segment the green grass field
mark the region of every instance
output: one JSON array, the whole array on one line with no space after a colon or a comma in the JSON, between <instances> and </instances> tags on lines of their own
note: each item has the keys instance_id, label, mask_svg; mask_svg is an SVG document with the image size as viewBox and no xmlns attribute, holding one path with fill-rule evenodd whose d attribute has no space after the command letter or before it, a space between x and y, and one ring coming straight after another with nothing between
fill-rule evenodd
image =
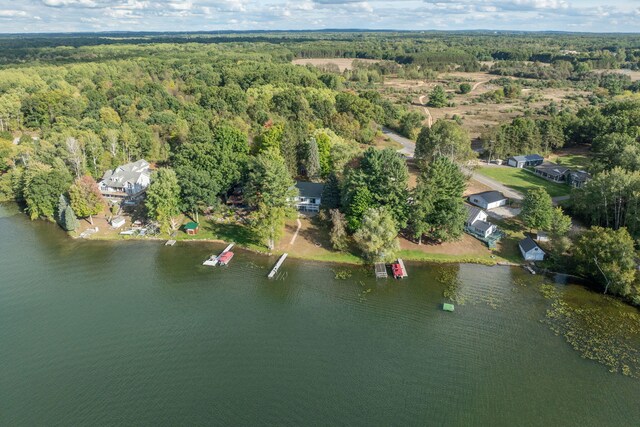
<instances>
[{"instance_id":1,"label":"green grass field","mask_svg":"<svg viewBox=\"0 0 640 427\"><path fill-rule=\"evenodd\" d=\"M520 169L506 166L504 167L482 167L477 169L477 172L495 180L511 188L524 194L530 189L537 187L542 187L553 197L565 196L570 194L570 186L566 184L556 184L539 177L530 172Z\"/></svg>"},{"instance_id":2,"label":"green grass field","mask_svg":"<svg viewBox=\"0 0 640 427\"><path fill-rule=\"evenodd\" d=\"M583 170L588 168L590 162L590 158L588 156L579 154L573 154L560 156L554 162L558 164L573 169Z\"/></svg>"}]
</instances>

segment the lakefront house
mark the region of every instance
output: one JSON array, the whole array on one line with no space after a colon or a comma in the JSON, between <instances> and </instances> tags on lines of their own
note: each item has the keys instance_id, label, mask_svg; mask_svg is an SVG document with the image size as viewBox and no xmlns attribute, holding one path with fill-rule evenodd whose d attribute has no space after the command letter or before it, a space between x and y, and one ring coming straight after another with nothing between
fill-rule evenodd
<instances>
[{"instance_id":1,"label":"lakefront house","mask_svg":"<svg viewBox=\"0 0 640 427\"><path fill-rule=\"evenodd\" d=\"M324 187L324 184L320 183L307 182L303 181L297 181L295 186L298 190L299 194L294 200L295 205L297 210L301 212L319 212L321 204L321 198Z\"/></svg>"},{"instance_id":2,"label":"lakefront house","mask_svg":"<svg viewBox=\"0 0 640 427\"><path fill-rule=\"evenodd\" d=\"M105 198L113 202L122 202L134 204L139 201L150 184L151 172L150 166L148 162L144 160L138 160L138 161L119 166L113 170L108 170L98 184L100 191Z\"/></svg>"}]
</instances>

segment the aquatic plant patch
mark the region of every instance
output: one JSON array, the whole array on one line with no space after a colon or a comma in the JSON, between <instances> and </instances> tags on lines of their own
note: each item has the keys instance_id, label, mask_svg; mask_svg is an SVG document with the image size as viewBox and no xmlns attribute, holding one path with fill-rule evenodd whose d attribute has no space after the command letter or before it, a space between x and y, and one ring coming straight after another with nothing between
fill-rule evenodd
<instances>
[{"instance_id":1,"label":"aquatic plant patch","mask_svg":"<svg viewBox=\"0 0 640 427\"><path fill-rule=\"evenodd\" d=\"M578 299L560 290L554 285L546 284L540 288L543 295L551 304L543 321L555 333L564 337L567 342L585 358L596 361L608 367L611 372L617 372L629 376L640 379L640 313L635 309L611 297L592 293L585 289Z\"/></svg>"}]
</instances>

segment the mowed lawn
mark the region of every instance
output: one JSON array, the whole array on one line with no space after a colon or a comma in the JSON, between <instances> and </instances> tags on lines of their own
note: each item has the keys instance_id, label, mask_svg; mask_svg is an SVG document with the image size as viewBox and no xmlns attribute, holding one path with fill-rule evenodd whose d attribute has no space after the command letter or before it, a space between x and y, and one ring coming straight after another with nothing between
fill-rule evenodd
<instances>
[{"instance_id":1,"label":"mowed lawn","mask_svg":"<svg viewBox=\"0 0 640 427\"><path fill-rule=\"evenodd\" d=\"M537 187L541 187L545 189L551 197L565 196L570 194L570 186L566 184L556 184L539 177L530 172L518 168L503 166L505 167L482 167L477 169L477 172L495 180L511 188L524 194L530 189Z\"/></svg>"}]
</instances>

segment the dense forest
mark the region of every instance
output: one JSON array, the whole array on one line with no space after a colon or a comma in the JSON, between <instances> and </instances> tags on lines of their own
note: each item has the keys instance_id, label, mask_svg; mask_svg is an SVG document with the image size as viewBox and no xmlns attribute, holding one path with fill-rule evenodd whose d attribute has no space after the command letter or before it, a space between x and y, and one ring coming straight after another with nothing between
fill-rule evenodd
<instances>
[{"instance_id":1,"label":"dense forest","mask_svg":"<svg viewBox=\"0 0 640 427\"><path fill-rule=\"evenodd\" d=\"M0 200L17 200L31 217L58 221L67 231L77 228L77 218L90 218L107 208L95 186L106 171L122 164L146 158L157 169L145 204L147 216L167 234L176 229L175 217L182 212L196 219L200 213L221 209L232 195L241 194L250 213L247 224L264 245L273 249L292 210L293 184L296 179L325 182L323 214L334 248L345 251L353 243L368 260L392 257L398 248L398 233L415 241L445 242L461 238L466 214L462 198L467 178L460 165L478 156L460 117L438 120L428 128L424 115L405 99L387 97L378 87L386 78L435 79L441 71L488 72L498 90L485 93L473 102L492 104L497 100L522 98L523 87L568 87L590 92L581 108L565 108L552 103L484 130L479 139L486 160L536 152L547 154L564 147L586 146L593 155L589 167L593 179L575 192L566 211L593 227L592 241L620 232L626 234L613 240L627 243L624 267L617 264L618 252L601 252L601 263L619 285L612 291L639 302L633 247L640 237L640 84L615 70L640 70L640 36L614 35L496 33L296 32L290 33L153 33L0 37ZM415 188L410 189L408 163L392 149L376 147L382 125L416 140ZM292 65L293 58L372 58L380 62L355 62L352 69ZM549 198L547 217L529 223L556 233L559 241L567 232L562 209L553 214ZM583 274L588 276L592 255L577 241L573 252L566 246L558 251L582 259ZM430 94L428 106L438 108L451 104L451 92L438 85ZM469 93L471 86L463 82L455 91ZM538 205L547 203L544 195L532 194ZM536 216L525 211L524 219Z\"/></svg>"}]
</instances>

